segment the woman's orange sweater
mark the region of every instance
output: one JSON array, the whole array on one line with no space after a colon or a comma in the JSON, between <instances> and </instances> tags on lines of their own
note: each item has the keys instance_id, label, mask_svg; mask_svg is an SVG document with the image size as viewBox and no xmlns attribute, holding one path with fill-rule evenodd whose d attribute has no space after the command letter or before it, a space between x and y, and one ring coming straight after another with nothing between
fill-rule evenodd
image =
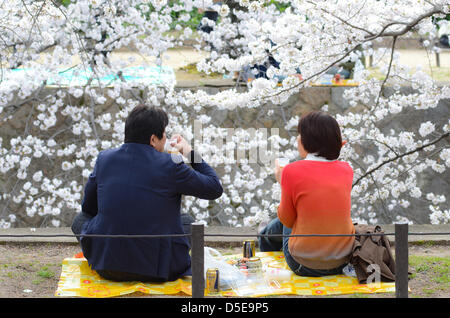
<instances>
[{"instance_id":1,"label":"woman's orange sweater","mask_svg":"<svg viewBox=\"0 0 450 318\"><path fill-rule=\"evenodd\" d=\"M278 217L284 226L292 229L292 234L354 234L355 230L351 218L351 194L353 171L348 163L340 161L323 161L301 160L292 163L283 168L281 178L281 200L278 210ZM289 237L289 250L294 259L300 264L313 269L330 269L335 268L347 262L353 246L354 237Z\"/></svg>"}]
</instances>

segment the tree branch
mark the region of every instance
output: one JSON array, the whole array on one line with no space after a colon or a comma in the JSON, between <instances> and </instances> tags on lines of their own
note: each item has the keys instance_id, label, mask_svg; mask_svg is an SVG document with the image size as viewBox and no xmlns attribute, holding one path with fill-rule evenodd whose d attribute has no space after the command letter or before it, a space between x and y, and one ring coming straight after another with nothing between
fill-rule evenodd
<instances>
[{"instance_id":1,"label":"tree branch","mask_svg":"<svg viewBox=\"0 0 450 318\"><path fill-rule=\"evenodd\" d=\"M274 94L262 97L260 98L268 98L273 97L296 88L300 86L304 83L317 76L327 71L332 67L337 64L348 56L359 47L360 44L356 45L352 49L345 53L342 57L328 65L327 67L303 80L299 83L293 86L279 91ZM258 99L253 99L256 100Z\"/></svg>"},{"instance_id":2,"label":"tree branch","mask_svg":"<svg viewBox=\"0 0 450 318\"><path fill-rule=\"evenodd\" d=\"M361 27L356 26L352 24L347 20L346 20L323 8L320 8L320 10L328 14L337 19L346 25L352 28L357 29L366 33L369 35L373 36L375 35L371 32ZM309 3L315 5L315 3L310 1L306 1Z\"/></svg>"},{"instance_id":3,"label":"tree branch","mask_svg":"<svg viewBox=\"0 0 450 318\"><path fill-rule=\"evenodd\" d=\"M394 48L396 39L397 37L405 34L424 19L432 16L439 13L445 13L439 9L435 7L433 9L419 16L412 21L408 23L397 21L392 22L385 25L379 33L374 35L370 35L366 36L363 42L371 41L379 37L394 37L394 42L392 47ZM362 43L359 43L355 46L340 58L329 65L327 67L305 79L299 83L289 88L281 90L274 94L264 97L267 98L273 97L296 88L300 86L304 83L313 78L325 72L333 66L337 64L347 57L350 53L356 50ZM398 24L402 24L406 25L402 30L395 32L385 32L389 27ZM384 82L386 81L391 69L393 51L391 54L391 60L389 70ZM352 25L352 27L356 27Z\"/></svg>"},{"instance_id":4,"label":"tree branch","mask_svg":"<svg viewBox=\"0 0 450 318\"><path fill-rule=\"evenodd\" d=\"M367 36L365 37L365 41L371 41L379 37L400 36L405 34L410 31L410 30L424 19L432 16L435 14L441 13L444 14L444 12L439 9L435 7L433 9L419 16L415 19L409 23L402 22L396 21L389 23L383 27L381 31L377 34L372 36ZM402 30L395 32L389 32L383 33L391 26L395 25L398 24L402 24L406 25Z\"/></svg>"},{"instance_id":5,"label":"tree branch","mask_svg":"<svg viewBox=\"0 0 450 318\"><path fill-rule=\"evenodd\" d=\"M414 153L420 151L424 150L423 149L435 144L443 139L448 137L450 136L450 132L448 132L441 135L441 136L434 140L428 143L410 151L404 153L396 156L396 157L384 161L374 168L371 169L357 179L352 185L352 187L356 185L363 179L367 176L371 174L383 166L389 163L397 160Z\"/></svg>"},{"instance_id":6,"label":"tree branch","mask_svg":"<svg viewBox=\"0 0 450 318\"><path fill-rule=\"evenodd\" d=\"M397 36L394 36L391 50L390 60L387 72L385 77L381 85L380 89L374 108L375 108L378 106L380 98L382 94L383 89L390 75L391 70L392 66L393 59L396 41L397 41Z\"/></svg>"}]
</instances>

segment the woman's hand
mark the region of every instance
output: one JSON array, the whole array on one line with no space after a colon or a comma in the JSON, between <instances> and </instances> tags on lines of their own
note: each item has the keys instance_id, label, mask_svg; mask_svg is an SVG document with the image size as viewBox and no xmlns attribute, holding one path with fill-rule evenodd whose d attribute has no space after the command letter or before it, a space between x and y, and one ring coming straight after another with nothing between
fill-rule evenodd
<instances>
[{"instance_id":1,"label":"woman's hand","mask_svg":"<svg viewBox=\"0 0 450 318\"><path fill-rule=\"evenodd\" d=\"M277 182L281 183L281 178L282 166L281 168L278 162L278 159L275 159L275 166L274 171L275 177Z\"/></svg>"}]
</instances>

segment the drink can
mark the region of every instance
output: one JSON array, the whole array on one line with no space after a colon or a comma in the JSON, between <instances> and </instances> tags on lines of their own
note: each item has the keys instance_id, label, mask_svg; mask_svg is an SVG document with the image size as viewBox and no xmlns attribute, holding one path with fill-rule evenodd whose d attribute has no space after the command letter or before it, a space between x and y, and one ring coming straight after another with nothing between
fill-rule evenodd
<instances>
[{"instance_id":1,"label":"drink can","mask_svg":"<svg viewBox=\"0 0 450 318\"><path fill-rule=\"evenodd\" d=\"M259 257L253 257L251 258L250 258L247 264L248 268L251 269L261 270L262 268L262 263Z\"/></svg>"},{"instance_id":2,"label":"drink can","mask_svg":"<svg viewBox=\"0 0 450 318\"><path fill-rule=\"evenodd\" d=\"M179 152L173 145L177 143L177 139L175 137L174 139L168 140L166 142L164 146L164 151L170 154L179 154Z\"/></svg>"},{"instance_id":3,"label":"drink can","mask_svg":"<svg viewBox=\"0 0 450 318\"><path fill-rule=\"evenodd\" d=\"M247 263L248 270L248 274L251 276L253 276L257 275L262 272L262 263L259 257L253 257L249 259Z\"/></svg>"},{"instance_id":4,"label":"drink can","mask_svg":"<svg viewBox=\"0 0 450 318\"><path fill-rule=\"evenodd\" d=\"M243 243L243 257L246 258L251 258L255 256L255 241L253 240L245 240Z\"/></svg>"},{"instance_id":5,"label":"drink can","mask_svg":"<svg viewBox=\"0 0 450 318\"><path fill-rule=\"evenodd\" d=\"M206 288L208 293L218 293L219 291L219 272L218 268L208 268L206 272Z\"/></svg>"}]
</instances>

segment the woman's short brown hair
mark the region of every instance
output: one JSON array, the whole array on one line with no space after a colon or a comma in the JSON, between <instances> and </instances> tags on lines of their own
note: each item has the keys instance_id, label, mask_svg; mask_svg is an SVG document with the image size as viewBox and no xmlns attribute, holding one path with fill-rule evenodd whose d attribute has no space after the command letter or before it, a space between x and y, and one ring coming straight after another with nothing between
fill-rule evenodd
<instances>
[{"instance_id":1,"label":"woman's short brown hair","mask_svg":"<svg viewBox=\"0 0 450 318\"><path fill-rule=\"evenodd\" d=\"M329 160L334 160L339 157L342 144L342 139L339 125L334 117L319 111L312 111L302 116L299 121L298 128L298 132L301 137L301 141L304 148L308 153L314 153Z\"/></svg>"}]
</instances>

